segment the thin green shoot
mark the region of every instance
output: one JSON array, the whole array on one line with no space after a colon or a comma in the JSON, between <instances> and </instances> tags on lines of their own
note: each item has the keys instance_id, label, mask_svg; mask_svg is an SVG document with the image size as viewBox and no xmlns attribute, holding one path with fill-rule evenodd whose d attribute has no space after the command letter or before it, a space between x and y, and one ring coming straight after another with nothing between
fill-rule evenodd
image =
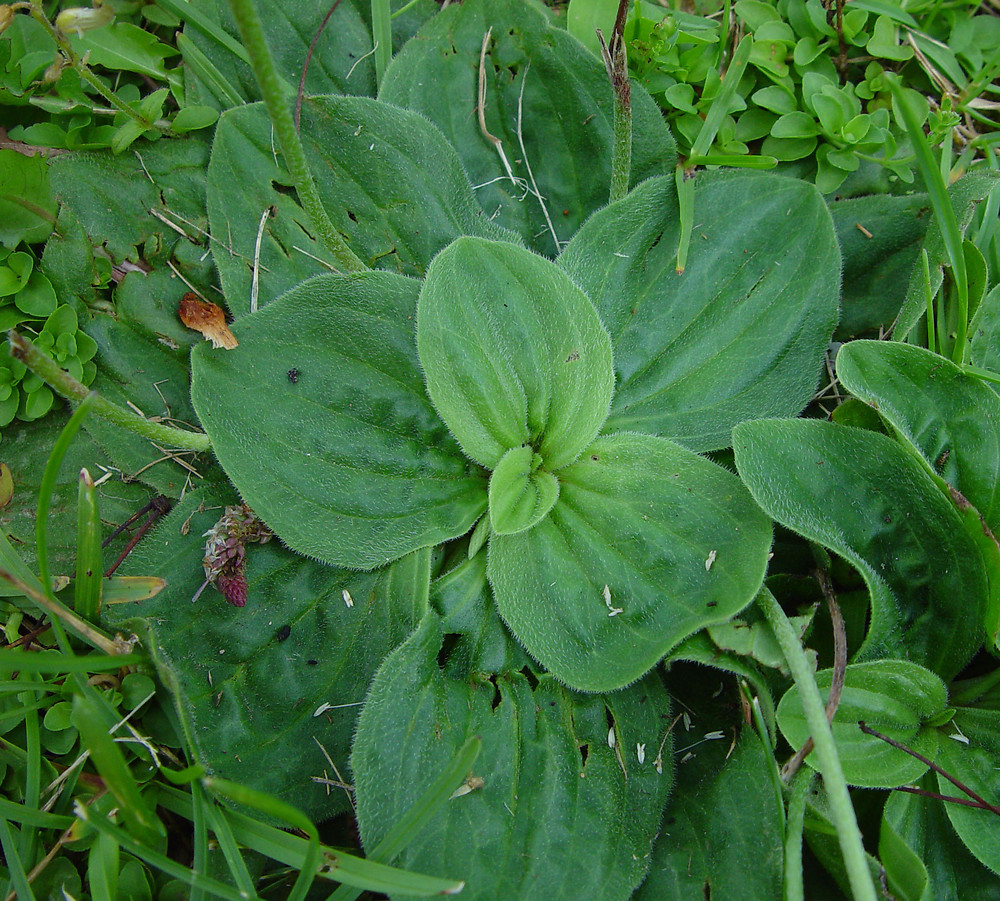
<instances>
[{"instance_id":1,"label":"thin green shoot","mask_svg":"<svg viewBox=\"0 0 1000 901\"><path fill-rule=\"evenodd\" d=\"M925 294L927 335L928 349L936 353L937 349L936 324L934 297L931 285L928 254L926 248L921 248L921 285Z\"/></svg>"},{"instance_id":2,"label":"thin green shoot","mask_svg":"<svg viewBox=\"0 0 1000 901\"><path fill-rule=\"evenodd\" d=\"M967 341L969 320L969 284L961 233L952 203L949 197L940 166L936 164L930 147L922 129L920 121L911 105L910 99L895 80L889 80L894 103L905 126L915 154L918 167L928 191L934 215L942 236L956 291L958 308L956 312L956 335L950 358L959 365L963 364ZM939 338L939 352L944 354L945 348Z\"/></svg>"},{"instance_id":3,"label":"thin green shoot","mask_svg":"<svg viewBox=\"0 0 1000 901\"><path fill-rule=\"evenodd\" d=\"M278 73L264 34L263 26L253 0L229 0L231 9L252 62L252 66L276 137L302 207L312 223L320 239L333 256L340 268L347 272L367 271L368 267L354 253L331 221L319 195L289 104L285 83Z\"/></svg>"},{"instance_id":4,"label":"thin green shoot","mask_svg":"<svg viewBox=\"0 0 1000 901\"><path fill-rule=\"evenodd\" d=\"M95 394L93 405L95 414L152 441L172 447L202 452L211 449L211 442L204 433L183 430L152 422ZM7 332L11 355L22 362L42 379L59 394L73 402L81 402L93 392L66 372L49 356L34 346L32 342L13 329Z\"/></svg>"},{"instance_id":5,"label":"thin green shoot","mask_svg":"<svg viewBox=\"0 0 1000 901\"><path fill-rule=\"evenodd\" d=\"M90 392L74 412L60 434L48 458L39 490L35 531L37 560L40 580L44 591L51 600L55 600L50 575L48 551L48 516L51 506L51 501L61 463L72 441L75 437L83 421L94 405L97 392Z\"/></svg>"},{"instance_id":6,"label":"thin green shoot","mask_svg":"<svg viewBox=\"0 0 1000 901\"><path fill-rule=\"evenodd\" d=\"M405 814L396 822L383 839L370 853L370 860L380 862L391 861L408 843L412 841L430 818L439 811L469 772L480 752L482 743L480 738L474 737L466 741L449 764ZM349 887L344 886L331 896L331 901L354 901L361 893Z\"/></svg>"},{"instance_id":7,"label":"thin green shoot","mask_svg":"<svg viewBox=\"0 0 1000 901\"><path fill-rule=\"evenodd\" d=\"M785 826L784 855L784 901L804 901L805 897L804 892L802 854L802 842L807 799L816 774L806 766L798 771L793 779L789 795L787 820Z\"/></svg>"},{"instance_id":8,"label":"thin green shoot","mask_svg":"<svg viewBox=\"0 0 1000 901\"><path fill-rule=\"evenodd\" d=\"M202 781L203 786L209 790L253 809L258 810L270 817L282 820L290 825L303 831L308 837L308 847L297 878L287 897L287 901L304 901L318 870L321 856L318 831L312 821L296 808L278 799L252 788L215 777L205 777Z\"/></svg>"},{"instance_id":9,"label":"thin green shoot","mask_svg":"<svg viewBox=\"0 0 1000 901\"><path fill-rule=\"evenodd\" d=\"M392 47L392 35L391 12L389 0L371 0L372 26L373 46L377 85L381 86L385 72L391 59Z\"/></svg>"},{"instance_id":10,"label":"thin green shoot","mask_svg":"<svg viewBox=\"0 0 1000 901\"><path fill-rule=\"evenodd\" d=\"M752 35L747 35L742 38L737 47L717 95L714 99L696 138L691 147L690 157L703 157L707 156L733 100L749 59L753 44Z\"/></svg>"},{"instance_id":11,"label":"thin green shoot","mask_svg":"<svg viewBox=\"0 0 1000 901\"><path fill-rule=\"evenodd\" d=\"M245 104L246 101L235 87L222 74L211 60L181 31L176 38L177 45L187 66L206 86L219 102L230 108Z\"/></svg>"},{"instance_id":12,"label":"thin green shoot","mask_svg":"<svg viewBox=\"0 0 1000 901\"><path fill-rule=\"evenodd\" d=\"M157 0L157 5L172 13L183 21L190 24L196 30L233 54L244 63L251 65L250 57L245 48L218 25L212 21L196 6L185 0Z\"/></svg>"},{"instance_id":13,"label":"thin green shoot","mask_svg":"<svg viewBox=\"0 0 1000 901\"><path fill-rule=\"evenodd\" d=\"M249 898L257 898L255 886L239 848L228 820L211 800L206 798L200 784L196 782L192 784L192 797L194 809L197 810L199 803L203 806L203 813L206 824L216 837L220 848L238 888Z\"/></svg>"},{"instance_id":14,"label":"thin green shoot","mask_svg":"<svg viewBox=\"0 0 1000 901\"><path fill-rule=\"evenodd\" d=\"M6 819L0 817L0 847L3 851L5 861L10 877L10 882L0 885L0 890L6 896L10 884L12 885L16 897L21 901L34 901L35 897L28 881L26 872L18 851L14 833Z\"/></svg>"},{"instance_id":15,"label":"thin green shoot","mask_svg":"<svg viewBox=\"0 0 1000 901\"><path fill-rule=\"evenodd\" d=\"M236 889L219 881L195 872L136 839L125 830L114 824L106 817L99 815L92 815L88 809L78 801L75 806L77 816L100 833L108 835L114 839L122 849L164 873L189 885L199 887L224 901L246 901L245 897Z\"/></svg>"},{"instance_id":16,"label":"thin green shoot","mask_svg":"<svg viewBox=\"0 0 1000 901\"><path fill-rule=\"evenodd\" d=\"M101 526L96 488L88 471L84 469L80 471L78 497L78 516L76 566L76 575L73 598L75 611L83 619L95 624L99 619L103 581L102 571Z\"/></svg>"}]
</instances>

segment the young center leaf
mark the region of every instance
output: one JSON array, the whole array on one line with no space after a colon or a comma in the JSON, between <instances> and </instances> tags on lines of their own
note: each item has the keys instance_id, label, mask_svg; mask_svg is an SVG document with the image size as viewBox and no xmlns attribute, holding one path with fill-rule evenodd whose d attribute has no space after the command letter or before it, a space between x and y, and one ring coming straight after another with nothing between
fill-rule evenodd
<instances>
[{"instance_id":1,"label":"young center leaf","mask_svg":"<svg viewBox=\"0 0 1000 901\"><path fill-rule=\"evenodd\" d=\"M527 443L541 456L544 470L550 473L574 461L594 438L607 416L614 381L609 337L589 299L560 268L536 254L507 243L467 237L457 239L433 260L420 293L417 317L417 347L431 401L467 455L492 471L506 452Z\"/></svg>"},{"instance_id":2,"label":"young center leaf","mask_svg":"<svg viewBox=\"0 0 1000 901\"><path fill-rule=\"evenodd\" d=\"M489 508L492 531L498 534L512 534L529 529L547 514L558 498L559 484L555 476L548 472L537 469L543 458L529 446L525 445L510 450L501 458L489 481Z\"/></svg>"},{"instance_id":3,"label":"young center leaf","mask_svg":"<svg viewBox=\"0 0 1000 901\"><path fill-rule=\"evenodd\" d=\"M771 538L771 525L733 474L671 441L646 435L621 434L597 438L579 461L559 471L560 496L547 517L526 533L490 536L488 570L499 611L519 641L543 665L571 687L588 691L610 691L638 679L675 645L704 626L730 618L752 600L763 579Z\"/></svg>"},{"instance_id":4,"label":"young center leaf","mask_svg":"<svg viewBox=\"0 0 1000 901\"><path fill-rule=\"evenodd\" d=\"M413 332L418 282L388 272L371 271L352 276L322 276L306 282L233 327L240 343L234 351L213 350L204 342L192 355L194 405L224 469L245 500L290 548L333 565L369 570L418 549L459 536L469 529L487 506L485 477L465 458L429 403L418 366Z\"/></svg>"}]
</instances>

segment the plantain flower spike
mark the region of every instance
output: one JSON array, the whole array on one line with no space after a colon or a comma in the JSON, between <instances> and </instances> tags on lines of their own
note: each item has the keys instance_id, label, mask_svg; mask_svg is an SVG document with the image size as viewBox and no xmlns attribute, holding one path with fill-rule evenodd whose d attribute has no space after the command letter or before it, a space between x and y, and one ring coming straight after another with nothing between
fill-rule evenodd
<instances>
[{"instance_id":1,"label":"plantain flower spike","mask_svg":"<svg viewBox=\"0 0 1000 901\"><path fill-rule=\"evenodd\" d=\"M110 4L99 3L93 8L70 8L62 10L57 16L55 22L56 28L63 33L75 32L77 36L81 37L84 31L92 30L104 27L113 21L115 14L114 10Z\"/></svg>"},{"instance_id":2,"label":"plantain flower spike","mask_svg":"<svg viewBox=\"0 0 1000 901\"><path fill-rule=\"evenodd\" d=\"M15 13L13 7L7 4L0 4L0 34L12 23Z\"/></svg>"}]
</instances>

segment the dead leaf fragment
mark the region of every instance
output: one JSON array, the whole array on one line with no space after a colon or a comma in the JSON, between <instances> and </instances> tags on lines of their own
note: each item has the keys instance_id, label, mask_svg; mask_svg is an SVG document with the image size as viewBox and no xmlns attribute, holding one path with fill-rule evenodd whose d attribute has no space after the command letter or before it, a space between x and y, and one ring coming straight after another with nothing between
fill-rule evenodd
<instances>
[{"instance_id":1,"label":"dead leaf fragment","mask_svg":"<svg viewBox=\"0 0 1000 901\"><path fill-rule=\"evenodd\" d=\"M224 311L216 304L200 300L194 293L188 292L182 299L179 305L179 317L185 326L199 332L217 348L234 349L239 343L226 324Z\"/></svg>"}]
</instances>

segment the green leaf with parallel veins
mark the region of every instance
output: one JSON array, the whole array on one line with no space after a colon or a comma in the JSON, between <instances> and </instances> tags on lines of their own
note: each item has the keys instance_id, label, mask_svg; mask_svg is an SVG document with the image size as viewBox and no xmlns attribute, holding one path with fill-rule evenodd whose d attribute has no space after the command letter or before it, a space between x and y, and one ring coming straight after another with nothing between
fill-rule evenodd
<instances>
[{"instance_id":1,"label":"green leaf with parallel veins","mask_svg":"<svg viewBox=\"0 0 1000 901\"><path fill-rule=\"evenodd\" d=\"M188 745L212 774L276 795L319 821L351 807L347 795L311 780L329 769L324 750L344 775L360 705L371 678L384 656L410 633L426 610L430 568L428 551L419 551L377 572L361 573L337 569L297 556L274 541L246 546L247 605L241 609L230 606L221 593L208 586L194 605L190 601L203 581L204 534L221 517L220 505L235 501L229 488L222 493L191 492L123 564L130 574L156 573L167 580L167 588L151 600L102 607L103 622L115 628L137 628L163 682L169 686Z\"/></svg>"},{"instance_id":2,"label":"green leaf with parallel veins","mask_svg":"<svg viewBox=\"0 0 1000 901\"><path fill-rule=\"evenodd\" d=\"M758 733L742 723L735 679L705 667L671 665L666 686L680 709L695 711L683 731L677 726L680 747L675 751L675 786L664 812L664 821L654 848L648 876L632 901L692 901L703 898L778 901L783 898L782 805L772 782L765 773L776 764Z\"/></svg>"},{"instance_id":3,"label":"green leaf with parallel veins","mask_svg":"<svg viewBox=\"0 0 1000 901\"><path fill-rule=\"evenodd\" d=\"M480 204L498 223L520 234L529 246L553 257L591 213L607 203L610 188L613 96L603 64L560 27L551 24L536 6L523 0L474 0L445 9L422 28L387 68L379 99L421 112L433 121L456 149L476 188ZM633 124L632 185L654 175L672 174L676 160L675 143L655 103L636 81L631 92ZM512 171L508 173L494 144L483 135L477 115L481 56L485 36L491 28L484 62L485 101L482 107L486 130L499 141Z\"/></svg>"},{"instance_id":4,"label":"green leaf with parallel veins","mask_svg":"<svg viewBox=\"0 0 1000 901\"><path fill-rule=\"evenodd\" d=\"M595 437L607 414L614 383L609 337L590 301L561 269L534 253L507 243L462 237L443 251L432 264L420 293L417 321L417 344L430 398L468 457L492 470L508 450L528 442L542 457L544 468L551 473L572 462Z\"/></svg>"},{"instance_id":5,"label":"green leaf with parallel veins","mask_svg":"<svg viewBox=\"0 0 1000 901\"><path fill-rule=\"evenodd\" d=\"M1000 524L1000 397L982 381L966 373L952 362L924 348L898 342L856 341L843 346L837 357L837 375L843 385L855 396L876 408L884 419L908 442L947 483L962 493L981 513L987 525L995 531Z\"/></svg>"},{"instance_id":6,"label":"green leaf with parallel veins","mask_svg":"<svg viewBox=\"0 0 1000 901\"><path fill-rule=\"evenodd\" d=\"M437 129L422 116L366 98L324 96L303 103L300 135L326 211L353 251L369 266L421 277L433 255L462 233L496 237L500 231L483 216L459 159ZM313 235L315 230L296 201L290 179L273 150L270 121L261 103L226 111L217 126L209 172L208 208L212 234L221 239L212 245L227 301L237 318L249 311L253 260L259 256L259 302L261 306L308 277L335 268L328 252ZM264 222L259 254L255 251L263 212L272 210Z\"/></svg>"},{"instance_id":7,"label":"green leaf with parallel veins","mask_svg":"<svg viewBox=\"0 0 1000 901\"><path fill-rule=\"evenodd\" d=\"M192 353L194 406L222 465L246 501L290 548L335 565L367 570L416 550L456 537L468 530L486 507L486 481L464 457L428 401L418 364L413 333L418 282L388 273L371 271L352 276L322 276L307 282L233 327L240 344L235 350L213 350L205 342Z\"/></svg>"},{"instance_id":8,"label":"green leaf with parallel veins","mask_svg":"<svg viewBox=\"0 0 1000 901\"><path fill-rule=\"evenodd\" d=\"M906 745L924 756L933 759L938 746L938 731L926 723L944 710L947 700L947 690L940 678L922 667L904 660L881 660L875 662L849 665L845 672L844 689L831 726L846 780L853 785L872 788L889 788L917 780L927 769L927 765L876 737L863 733L857 724L862 721L875 730ZM797 687L792 686L777 706L778 723L790 745L800 748L810 736ZM827 669L816 673L816 682L824 696L829 693L833 670Z\"/></svg>"},{"instance_id":9,"label":"green leaf with parallel veins","mask_svg":"<svg viewBox=\"0 0 1000 901\"><path fill-rule=\"evenodd\" d=\"M389 656L376 675L362 712L351 760L355 781L358 820L365 847L372 850L469 737L482 736L482 750L462 794L456 793L396 859L397 865L466 880L463 898L485 901L525 898L568 901L584 898L625 901L641 881L671 782L671 766L655 767L656 750L664 740L663 759L670 758L669 697L655 675L624 691L604 696L584 696L567 690L546 674L535 680L518 671L489 677L477 671L442 672L438 660L444 638L440 620L432 613L408 641ZM609 747L609 723L615 738L615 749Z\"/></svg>"},{"instance_id":10,"label":"green leaf with parallel veins","mask_svg":"<svg viewBox=\"0 0 1000 901\"><path fill-rule=\"evenodd\" d=\"M680 227L672 180L651 180L589 219L558 260L592 299L613 339L617 380L616 392L605 430L633 429L674 439L697 451L728 447L732 426L745 419L798 413L811 398L836 319L840 260L830 216L816 189L799 181L772 176L712 174L699 176L695 184L696 223L686 270L678 275L675 266Z\"/></svg>"},{"instance_id":11,"label":"green leaf with parallel veins","mask_svg":"<svg viewBox=\"0 0 1000 901\"><path fill-rule=\"evenodd\" d=\"M668 440L645 435L624 434L599 437L587 450L581 460L559 471L560 497L548 516L527 532L509 536L490 535L488 571L500 613L522 645L551 672L571 686L586 691L614 690L639 678L676 644L706 625L728 619L752 601L762 581L771 540L770 524L733 474Z\"/></svg>"},{"instance_id":12,"label":"green leaf with parallel veins","mask_svg":"<svg viewBox=\"0 0 1000 901\"><path fill-rule=\"evenodd\" d=\"M829 204L841 249L844 263L840 321L836 336L842 340L891 325L905 298L907 281L919 255L920 246L927 228L929 205L927 194L896 196L883 194L835 201Z\"/></svg>"},{"instance_id":13,"label":"green leaf with parallel veins","mask_svg":"<svg viewBox=\"0 0 1000 901\"><path fill-rule=\"evenodd\" d=\"M952 723L944 727L940 753L935 761L947 772L991 804L997 805L1000 798L1000 715L997 711L963 708L957 712ZM995 873L1000 875L1000 819L995 811L954 804L945 804L948 816L957 834L980 862ZM937 773L938 791L946 795L961 794L951 782Z\"/></svg>"},{"instance_id":14,"label":"green leaf with parallel veins","mask_svg":"<svg viewBox=\"0 0 1000 901\"><path fill-rule=\"evenodd\" d=\"M542 457L526 445L511 449L502 457L491 476L489 486L489 509L492 531L498 535L513 534L530 529L548 513L558 498L559 484L555 476L544 470L538 469Z\"/></svg>"},{"instance_id":15,"label":"green leaf with parallel veins","mask_svg":"<svg viewBox=\"0 0 1000 901\"><path fill-rule=\"evenodd\" d=\"M974 857L956 834L948 818L954 804L899 791L891 793L884 809L879 846L879 856L885 867L889 889L898 901L935 901L947 898L960 898L964 901L996 901L1000 896L996 874L989 871ZM942 792L933 774L928 773L915 786L925 792ZM952 796L960 794L949 782L943 793Z\"/></svg>"},{"instance_id":16,"label":"green leaf with parallel veins","mask_svg":"<svg viewBox=\"0 0 1000 901\"><path fill-rule=\"evenodd\" d=\"M988 588L982 557L955 509L920 463L890 438L877 433L810 420L785 421L765 420L742 423L732 432L736 464L743 480L757 501L776 521L842 556L861 573L871 594L871 627L855 659L908 658L950 680L965 665L982 642L984 613Z\"/></svg>"}]
</instances>

